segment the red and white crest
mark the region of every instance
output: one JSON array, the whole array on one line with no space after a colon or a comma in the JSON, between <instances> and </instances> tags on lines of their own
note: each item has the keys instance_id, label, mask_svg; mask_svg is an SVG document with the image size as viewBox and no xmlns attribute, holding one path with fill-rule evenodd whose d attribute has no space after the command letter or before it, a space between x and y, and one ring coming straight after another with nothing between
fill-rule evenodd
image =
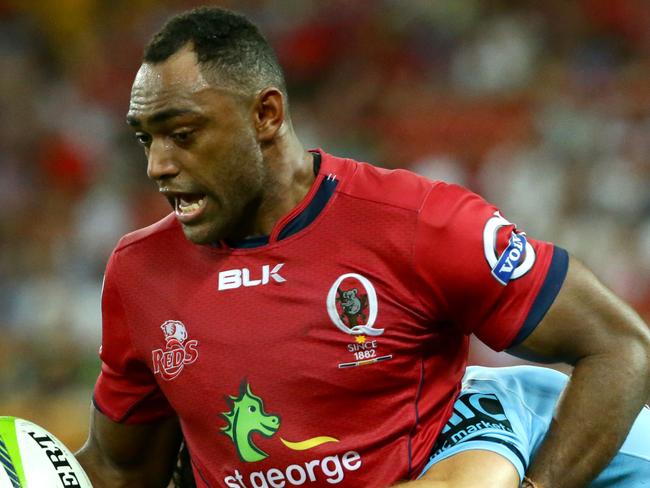
<instances>
[{"instance_id":1,"label":"red and white crest","mask_svg":"<svg viewBox=\"0 0 650 488\"><path fill-rule=\"evenodd\" d=\"M182 322L174 320L167 320L160 327L165 337L166 344L165 349L157 349L152 351L153 370L154 374L160 374L163 379L168 380L176 379L185 366L194 363L198 357L198 340L187 340L188 336L187 330L185 326Z\"/></svg>"},{"instance_id":2,"label":"red and white crest","mask_svg":"<svg viewBox=\"0 0 650 488\"><path fill-rule=\"evenodd\" d=\"M183 343L187 338L187 332L185 327L183 323L179 321L169 320L161 324L161 329L165 335L165 339L169 345L170 341L175 341L179 343Z\"/></svg>"}]
</instances>

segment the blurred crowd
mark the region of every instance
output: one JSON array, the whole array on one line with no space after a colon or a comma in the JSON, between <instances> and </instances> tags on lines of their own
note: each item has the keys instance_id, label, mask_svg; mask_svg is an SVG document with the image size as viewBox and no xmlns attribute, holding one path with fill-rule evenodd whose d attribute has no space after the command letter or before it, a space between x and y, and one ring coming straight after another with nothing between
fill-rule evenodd
<instances>
[{"instance_id":1,"label":"blurred crowd","mask_svg":"<svg viewBox=\"0 0 650 488\"><path fill-rule=\"evenodd\" d=\"M560 244L591 266L601 279L650 320L650 10L646 0L517 0L233 0L213 3L241 11L258 23L277 50L287 76L293 121L305 144L388 167L406 167L430 177L460 183L484 195L531 236ZM0 414L20 415L47 425L74 448L83 436L93 382L98 370L97 350L100 338L100 293L104 264L120 235L165 216L169 209L146 178L144 157L124 122L132 79L138 67L143 46L169 15L200 3L193 1L117 0L0 1ZM505 359L477 349L472 360L488 364L502 363Z\"/></svg>"}]
</instances>

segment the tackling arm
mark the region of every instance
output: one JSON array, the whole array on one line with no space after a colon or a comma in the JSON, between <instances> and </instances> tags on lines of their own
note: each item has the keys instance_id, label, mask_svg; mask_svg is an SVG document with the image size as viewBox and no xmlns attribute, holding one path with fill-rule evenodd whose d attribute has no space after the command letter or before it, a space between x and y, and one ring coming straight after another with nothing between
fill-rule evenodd
<instances>
[{"instance_id":1,"label":"tackling arm","mask_svg":"<svg viewBox=\"0 0 650 488\"><path fill-rule=\"evenodd\" d=\"M516 488L520 486L519 475L513 464L504 457L494 452L483 450L472 450L456 454L434 465L418 480L405 482L394 486L394 488L484 488L488 479L491 488Z\"/></svg>"},{"instance_id":2,"label":"tackling arm","mask_svg":"<svg viewBox=\"0 0 650 488\"><path fill-rule=\"evenodd\" d=\"M650 393L650 331L638 315L597 280L593 274L575 259L571 259L565 283L546 316L529 337L511 353L530 360L565 361L575 366L571 379L563 395L548 433L529 469L527 475L538 488L575 488L585 486L598 475L619 449L634 420Z\"/></svg>"},{"instance_id":3,"label":"tackling arm","mask_svg":"<svg viewBox=\"0 0 650 488\"><path fill-rule=\"evenodd\" d=\"M127 425L114 422L92 406L89 437L82 449L76 453L76 457L86 472L95 488L145 487L158 488L166 487L170 479L174 467L182 437L177 418L175 417L149 424Z\"/></svg>"}]
</instances>

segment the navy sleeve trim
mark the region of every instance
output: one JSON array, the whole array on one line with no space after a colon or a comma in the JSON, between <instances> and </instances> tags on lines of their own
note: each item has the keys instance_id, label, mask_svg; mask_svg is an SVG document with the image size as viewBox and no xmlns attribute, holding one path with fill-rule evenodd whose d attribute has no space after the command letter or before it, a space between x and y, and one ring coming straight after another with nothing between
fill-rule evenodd
<instances>
[{"instance_id":1,"label":"navy sleeve trim","mask_svg":"<svg viewBox=\"0 0 650 488\"><path fill-rule=\"evenodd\" d=\"M516 346L523 342L533 331L542 320L554 301L564 282L568 270L569 256L568 252L561 247L555 246L553 252L552 260L544 282L533 304L523 325L509 348Z\"/></svg>"}]
</instances>

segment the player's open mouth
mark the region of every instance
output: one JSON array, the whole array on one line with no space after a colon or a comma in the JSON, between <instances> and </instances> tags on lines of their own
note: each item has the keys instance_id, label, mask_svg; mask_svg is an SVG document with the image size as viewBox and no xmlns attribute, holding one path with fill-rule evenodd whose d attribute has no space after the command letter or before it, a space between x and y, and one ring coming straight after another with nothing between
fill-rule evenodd
<instances>
[{"instance_id":1,"label":"player's open mouth","mask_svg":"<svg viewBox=\"0 0 650 488\"><path fill-rule=\"evenodd\" d=\"M174 197L174 207L175 213L179 221L183 223L188 223L197 218L198 218L205 208L206 204L206 196L203 194L179 194Z\"/></svg>"}]
</instances>

